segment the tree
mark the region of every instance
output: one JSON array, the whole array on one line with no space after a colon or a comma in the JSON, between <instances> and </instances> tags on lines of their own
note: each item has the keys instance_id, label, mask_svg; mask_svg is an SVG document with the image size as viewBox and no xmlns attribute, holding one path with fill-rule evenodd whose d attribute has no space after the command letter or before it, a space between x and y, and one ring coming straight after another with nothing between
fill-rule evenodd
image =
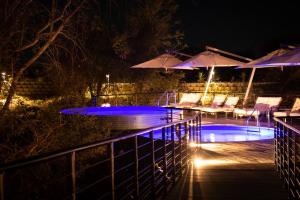
<instances>
[{"instance_id":1,"label":"tree","mask_svg":"<svg viewBox=\"0 0 300 200\"><path fill-rule=\"evenodd\" d=\"M38 59L48 50L50 46L54 44L59 36L63 36L68 39L73 40L64 33L68 25L71 25L72 19L80 10L87 0L83 0L76 3L71 0L67 0L64 4L60 2L56 6L55 0L53 0L51 5L46 5L50 3L45 0L44 4L30 0L26 1L21 0L9 1L1 0L1 25L0 38L1 42L0 51L1 56L0 60L2 66L6 66L6 68L11 68L13 72L13 76L10 88L5 103L0 112L1 117L8 109L11 101L15 93L15 89L18 82L27 70L35 64Z\"/></svg>"},{"instance_id":2,"label":"tree","mask_svg":"<svg viewBox=\"0 0 300 200\"><path fill-rule=\"evenodd\" d=\"M163 52L167 49L180 49L185 47L182 41L184 36L178 29L178 21L175 20L175 14L177 9L177 5L174 0L156 0L152 1L144 0L135 0L131 1L123 0L117 2L106 0L94 5L93 10L89 15L85 22L87 33L85 46L90 47L87 48L89 59L86 60L86 67L84 71L92 96L98 96L102 84L105 80L105 75L110 74L113 81L131 81L135 78L140 79L142 76L138 73L133 73L128 67L139 62L144 61Z\"/></svg>"}]
</instances>

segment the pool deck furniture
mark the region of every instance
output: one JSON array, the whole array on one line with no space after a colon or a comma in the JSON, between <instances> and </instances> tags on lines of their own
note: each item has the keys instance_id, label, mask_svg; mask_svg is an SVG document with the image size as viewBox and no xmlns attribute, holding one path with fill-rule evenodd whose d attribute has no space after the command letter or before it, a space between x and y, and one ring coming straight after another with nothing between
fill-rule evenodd
<instances>
[{"instance_id":1,"label":"pool deck furniture","mask_svg":"<svg viewBox=\"0 0 300 200\"><path fill-rule=\"evenodd\" d=\"M292 109L284 110L280 110L273 113L274 117L299 117L300 115L300 98L296 98L296 99L292 107Z\"/></svg>"},{"instance_id":2,"label":"pool deck furniture","mask_svg":"<svg viewBox=\"0 0 300 200\"><path fill-rule=\"evenodd\" d=\"M207 114L211 114L216 116L214 117L217 118L217 114L220 113L225 113L225 118L227 118L228 113L233 113L234 109L237 104L239 100L239 97L229 96L226 100L223 106L219 107L221 106L202 107L199 107L199 111L200 109L207 117ZM197 106L196 108L193 109L197 109Z\"/></svg>"},{"instance_id":3,"label":"pool deck furniture","mask_svg":"<svg viewBox=\"0 0 300 200\"><path fill-rule=\"evenodd\" d=\"M226 95L215 95L212 102L210 106L195 106L191 109L198 110L213 108L217 108L221 107L224 103L226 98Z\"/></svg>"},{"instance_id":4,"label":"pool deck furniture","mask_svg":"<svg viewBox=\"0 0 300 200\"><path fill-rule=\"evenodd\" d=\"M201 94L199 93L183 93L178 103L176 104L170 105L178 108L191 108L197 106L199 101L201 100Z\"/></svg>"},{"instance_id":5,"label":"pool deck furniture","mask_svg":"<svg viewBox=\"0 0 300 200\"><path fill-rule=\"evenodd\" d=\"M281 103L282 99L282 97L258 97L255 104L253 108L235 108L233 112L236 118L241 117L248 117L247 121L252 117L253 117L256 119L258 127L259 125L259 116L264 115L266 115L268 119L268 121L270 121L269 117L274 111L278 110L279 104Z\"/></svg>"}]
</instances>

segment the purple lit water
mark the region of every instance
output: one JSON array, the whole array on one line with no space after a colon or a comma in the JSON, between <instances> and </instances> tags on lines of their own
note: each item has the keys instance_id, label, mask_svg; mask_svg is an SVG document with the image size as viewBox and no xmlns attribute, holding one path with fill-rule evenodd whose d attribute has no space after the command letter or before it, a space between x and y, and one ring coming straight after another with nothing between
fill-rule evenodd
<instances>
[{"instance_id":1,"label":"purple lit water","mask_svg":"<svg viewBox=\"0 0 300 200\"><path fill-rule=\"evenodd\" d=\"M170 116L170 112L174 113L173 114L173 121L179 121L180 117L181 110L172 110L172 111L168 108L161 107L155 106L114 106L110 107L92 107L72 108L61 110L60 112L65 115L74 115L91 116L95 116L99 118L99 123L104 124L110 125L112 130L136 130L149 128L163 125L167 123L167 120Z\"/></svg>"},{"instance_id":2,"label":"purple lit water","mask_svg":"<svg viewBox=\"0 0 300 200\"><path fill-rule=\"evenodd\" d=\"M272 128L261 127L245 126L220 125L219 125L203 125L201 131L201 141L204 142L228 142L249 141L254 141L261 140L270 139L274 138L274 129Z\"/></svg>"},{"instance_id":3,"label":"purple lit water","mask_svg":"<svg viewBox=\"0 0 300 200\"><path fill-rule=\"evenodd\" d=\"M222 142L231 142L252 141L256 141L260 140L273 139L274 137L274 129L272 128L260 127L247 126L225 125L202 125L201 130L201 142L207 143ZM160 132L156 131L154 134L154 138L157 139L161 139L162 137ZM171 132L169 129L166 134L167 140L171 140ZM175 140L179 140L178 139L175 133ZM183 129L182 132L182 136L184 132L184 130Z\"/></svg>"}]
</instances>

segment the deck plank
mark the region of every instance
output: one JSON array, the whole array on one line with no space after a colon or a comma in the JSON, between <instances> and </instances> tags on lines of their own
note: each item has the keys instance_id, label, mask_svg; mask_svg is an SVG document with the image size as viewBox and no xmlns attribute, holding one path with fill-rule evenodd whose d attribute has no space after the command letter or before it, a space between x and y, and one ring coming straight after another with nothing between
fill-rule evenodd
<instances>
[{"instance_id":1,"label":"deck plank","mask_svg":"<svg viewBox=\"0 0 300 200\"><path fill-rule=\"evenodd\" d=\"M283 182L279 177L275 169L273 158L273 140L261 140L263 141L243 142L217 143L209 144L203 144L201 148L194 152L193 159L200 159L200 166L196 165L197 163L192 162L187 174L183 176L171 191L166 196L166 200L184 199L223 200L246 200L250 199L259 200L288 200L288 195L287 191L283 186Z\"/></svg>"}]
</instances>

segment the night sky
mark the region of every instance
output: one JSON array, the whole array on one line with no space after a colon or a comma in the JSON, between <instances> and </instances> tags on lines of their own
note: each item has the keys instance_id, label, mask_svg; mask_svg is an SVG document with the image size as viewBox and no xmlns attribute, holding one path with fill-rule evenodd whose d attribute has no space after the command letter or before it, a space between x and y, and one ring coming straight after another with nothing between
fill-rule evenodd
<instances>
[{"instance_id":1,"label":"night sky","mask_svg":"<svg viewBox=\"0 0 300 200\"><path fill-rule=\"evenodd\" d=\"M181 28L185 34L185 40L189 46L189 50L193 51L194 54L203 51L206 44L217 48L253 58L260 57L273 50L280 47L280 44L288 44L295 45L300 44L300 21L299 8L294 1L267 2L241 1L239 3L227 1L208 1L186 0L178 0L180 6L178 11L179 19L181 19Z\"/></svg>"}]
</instances>

